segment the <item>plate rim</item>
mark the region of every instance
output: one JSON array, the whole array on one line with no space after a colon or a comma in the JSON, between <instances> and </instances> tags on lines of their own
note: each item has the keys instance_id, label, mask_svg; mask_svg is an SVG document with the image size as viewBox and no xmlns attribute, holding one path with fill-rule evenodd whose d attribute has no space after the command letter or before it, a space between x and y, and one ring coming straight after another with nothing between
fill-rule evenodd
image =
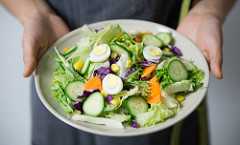
<instances>
[{"instance_id":1,"label":"plate rim","mask_svg":"<svg viewBox=\"0 0 240 145\"><path fill-rule=\"evenodd\" d=\"M40 77L38 73L37 74L40 65L43 61L44 60L40 59L38 66L36 70L36 73L34 81L35 81L35 87L39 98L46 108L56 117L65 123L75 128L86 132L105 136L120 137L138 136L141 135L148 134L163 130L170 127L186 118L188 116L196 109L203 100L205 97L208 89L209 83L209 67L207 67L207 69L205 73L207 84L203 84L205 85L203 92L203 97L198 99L197 102L192 111L188 111L180 117L182 119L178 119L175 121L173 121L163 127L159 128L152 128L149 130L142 130L134 132L134 134L131 132L123 132L119 133L113 132L110 133L103 130L97 130L87 127L83 126L72 121L70 118L68 119L63 116L59 113L49 104L47 100L42 93L43 90L41 89L40 84ZM188 38L182 34L171 28L157 23L143 20L131 19L112 19L114 20L109 20L101 21L89 24L87 24L91 27L95 25L97 25L107 23L116 23L120 21L123 22L139 22L152 24L157 25L166 29L173 31L178 34L180 35L192 43L198 50L204 59L204 63L208 66L207 62L203 54L194 42L193 42ZM53 47L58 44L60 43L67 38L71 36L76 35L81 28L82 26L80 27L75 29L66 34L53 43L47 50L48 51ZM45 52L42 58L47 54Z\"/></svg>"}]
</instances>

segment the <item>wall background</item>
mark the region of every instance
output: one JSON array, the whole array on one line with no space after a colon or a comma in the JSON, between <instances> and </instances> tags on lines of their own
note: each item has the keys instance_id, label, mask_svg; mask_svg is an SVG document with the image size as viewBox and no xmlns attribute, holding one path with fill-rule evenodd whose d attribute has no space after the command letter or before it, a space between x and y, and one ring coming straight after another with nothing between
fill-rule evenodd
<instances>
[{"instance_id":1,"label":"wall background","mask_svg":"<svg viewBox=\"0 0 240 145\"><path fill-rule=\"evenodd\" d=\"M19 22L0 5L0 48L1 52L0 63L1 68L0 71L0 86L1 90L0 101L0 145L13 145L17 144L22 145L30 145L31 128L30 103L30 78L22 78L23 67L21 41L23 32L23 28ZM224 44L223 49L224 53L224 62L223 66L224 76L224 80L218 80L211 74L210 84L207 101L208 101L208 110L210 133L210 138L213 145L234 145L239 144L240 124L240 104L240 91L239 87L240 77L240 62L238 58L240 51L239 45L240 37L240 1L238 1L228 17L223 27L224 39Z\"/></svg>"}]
</instances>

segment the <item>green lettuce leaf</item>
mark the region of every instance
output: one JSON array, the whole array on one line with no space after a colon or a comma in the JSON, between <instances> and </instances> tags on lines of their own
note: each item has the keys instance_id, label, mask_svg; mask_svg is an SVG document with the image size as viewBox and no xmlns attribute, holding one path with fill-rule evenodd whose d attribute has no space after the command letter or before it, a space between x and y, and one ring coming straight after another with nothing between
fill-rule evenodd
<instances>
[{"instance_id":1,"label":"green lettuce leaf","mask_svg":"<svg viewBox=\"0 0 240 145\"><path fill-rule=\"evenodd\" d=\"M156 123L165 121L167 118L171 117L175 114L173 110L170 109L165 105L160 102L159 104L151 104L151 108L148 109L148 112L142 113L137 115L136 118L137 123L141 126L139 127L150 126L155 125Z\"/></svg>"},{"instance_id":2,"label":"green lettuce leaf","mask_svg":"<svg viewBox=\"0 0 240 145\"><path fill-rule=\"evenodd\" d=\"M116 64L119 65L120 68L119 73L118 75L123 78L125 78L126 73L127 69L125 65L127 60L129 59L127 54L123 53L125 54L122 54L120 58L117 62Z\"/></svg>"},{"instance_id":3,"label":"green lettuce leaf","mask_svg":"<svg viewBox=\"0 0 240 145\"><path fill-rule=\"evenodd\" d=\"M131 117L130 115L122 114L117 114L112 112L107 115L105 116L108 118L109 118L122 122L128 121L132 118Z\"/></svg>"},{"instance_id":4,"label":"green lettuce leaf","mask_svg":"<svg viewBox=\"0 0 240 145\"><path fill-rule=\"evenodd\" d=\"M162 103L168 107L169 109L173 110L175 114L179 111L181 110L180 103L176 100L175 95L176 94L169 94L166 92L162 90L161 91L161 95Z\"/></svg>"}]
</instances>

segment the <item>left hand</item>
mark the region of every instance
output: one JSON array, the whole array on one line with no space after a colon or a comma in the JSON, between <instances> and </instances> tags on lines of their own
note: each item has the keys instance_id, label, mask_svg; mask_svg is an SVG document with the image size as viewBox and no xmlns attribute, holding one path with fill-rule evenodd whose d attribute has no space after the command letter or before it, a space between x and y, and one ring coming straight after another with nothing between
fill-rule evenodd
<instances>
[{"instance_id":1,"label":"left hand","mask_svg":"<svg viewBox=\"0 0 240 145\"><path fill-rule=\"evenodd\" d=\"M204 14L190 13L181 23L176 30L186 36L196 44L201 50L207 61L209 65L211 70L215 76L216 78L221 79L223 78L222 67L222 62L223 58L222 53L222 27L221 29L222 24L220 20L212 15L208 14Z\"/></svg>"}]
</instances>

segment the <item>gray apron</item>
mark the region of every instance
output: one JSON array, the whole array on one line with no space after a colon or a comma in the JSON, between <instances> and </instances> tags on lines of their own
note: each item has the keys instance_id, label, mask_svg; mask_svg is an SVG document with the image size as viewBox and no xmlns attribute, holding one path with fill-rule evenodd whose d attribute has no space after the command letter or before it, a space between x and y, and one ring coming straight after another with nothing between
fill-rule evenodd
<instances>
[{"instance_id":1,"label":"gray apron","mask_svg":"<svg viewBox=\"0 0 240 145\"><path fill-rule=\"evenodd\" d=\"M199 128L198 115L196 111L193 113L183 121L174 126L159 132L135 137L110 137L97 135L78 130L64 123L51 114L43 105L40 101L35 90L33 80L32 78L31 100L32 116L32 139L31 141L32 145L179 145L199 145ZM88 24L100 21L114 19L138 19L156 22L174 28L176 28L178 21L179 13L181 5L181 0L49 0L47 1L52 8L66 23L69 27L72 30L81 26L84 24Z\"/></svg>"}]
</instances>

